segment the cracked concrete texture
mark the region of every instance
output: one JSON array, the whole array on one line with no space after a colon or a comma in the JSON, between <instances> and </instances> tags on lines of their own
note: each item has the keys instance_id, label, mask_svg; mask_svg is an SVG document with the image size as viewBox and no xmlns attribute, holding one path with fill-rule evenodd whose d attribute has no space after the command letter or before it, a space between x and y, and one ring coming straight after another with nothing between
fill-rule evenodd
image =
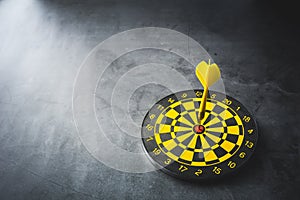
<instances>
[{"instance_id":1,"label":"cracked concrete texture","mask_svg":"<svg viewBox=\"0 0 300 200\"><path fill-rule=\"evenodd\" d=\"M99 1L88 0L38 1L5 0L0 2L0 150L0 199L189 199L298 199L299 192L297 187L300 183L299 172L299 110L300 90L298 82L299 70L297 64L299 37L299 31L292 13L281 13L286 6L274 2L249 0L240 2L230 1L175 1L155 2L127 0ZM197 184L179 181L158 171L142 174L123 173L107 167L93 158L81 143L77 135L72 116L71 101L73 82L80 64L91 49L100 42L112 35L128 29L147 26L154 26L174 29L190 36L200 43L220 66L227 93L245 104L248 109L252 111L259 125L259 142L255 153L249 163L234 176L217 182ZM138 107L142 110L138 92L132 99L131 109L134 117L140 116L140 112L134 113ZM180 70L188 74L187 68L182 64ZM155 91L156 86L151 85L148 90Z\"/></svg>"}]
</instances>

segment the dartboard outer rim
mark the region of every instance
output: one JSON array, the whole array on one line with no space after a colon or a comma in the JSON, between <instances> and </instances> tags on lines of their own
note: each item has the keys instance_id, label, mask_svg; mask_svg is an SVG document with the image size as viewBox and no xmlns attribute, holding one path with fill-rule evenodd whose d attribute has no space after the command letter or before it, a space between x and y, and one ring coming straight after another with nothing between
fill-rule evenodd
<instances>
[{"instance_id":1,"label":"dartboard outer rim","mask_svg":"<svg viewBox=\"0 0 300 200\"><path fill-rule=\"evenodd\" d=\"M143 130L144 124L149 113L158 103L174 95L186 92L192 92L190 91L196 92L198 91L203 92L203 90L199 89L196 89L192 90L185 90L176 92L168 95L162 98L155 103L148 111L143 119L141 133L143 146L142 144L143 149L145 152L147 157L154 166L155 167L165 173L172 176L173 177L178 178L183 180L194 181L212 180L219 179L225 177L227 177L232 174L238 171L240 171L241 168L245 167L245 163L246 163L252 158L258 143L258 138L259 138L257 121L253 114L239 101L233 97L219 92L210 90L209 93L210 94L214 93L224 95L222 96L228 97L232 99L245 111L251 116L251 120L252 120L254 125L253 128L254 129L256 134L255 135L254 146L250 151L249 149L250 154L244 159L241 162L234 170L229 171L228 169L226 173L223 173L217 176L212 174L212 175L204 177L199 176L201 177L193 176L195 177L188 176L188 177L177 173L167 168L169 166L164 166L160 164L152 157L147 149L146 144L146 138L143 137ZM229 159L227 159L220 163L224 165L224 163ZM244 137L242 144L244 144L245 139ZM237 150L237 152L239 151L241 147ZM244 127L245 134L246 134L246 131ZM240 120L241 118L239 114ZM235 156L234 154L232 157ZM245 146L244 149L246 149ZM243 124L244 126L244 121Z\"/></svg>"}]
</instances>

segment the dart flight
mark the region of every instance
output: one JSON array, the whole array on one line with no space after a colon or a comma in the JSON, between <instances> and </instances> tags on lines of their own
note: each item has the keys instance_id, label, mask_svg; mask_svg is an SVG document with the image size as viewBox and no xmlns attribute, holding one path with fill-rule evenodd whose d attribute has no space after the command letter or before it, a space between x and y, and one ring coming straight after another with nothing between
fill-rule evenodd
<instances>
[{"instance_id":1,"label":"dart flight","mask_svg":"<svg viewBox=\"0 0 300 200\"><path fill-rule=\"evenodd\" d=\"M200 105L200 110L198 118L200 123L205 114L207 97L208 93L208 88L211 86L220 79L220 70L216 63L210 64L210 59L208 64L204 61L200 62L196 67L196 68L195 72L197 77L203 86L204 90L203 92L202 101Z\"/></svg>"}]
</instances>

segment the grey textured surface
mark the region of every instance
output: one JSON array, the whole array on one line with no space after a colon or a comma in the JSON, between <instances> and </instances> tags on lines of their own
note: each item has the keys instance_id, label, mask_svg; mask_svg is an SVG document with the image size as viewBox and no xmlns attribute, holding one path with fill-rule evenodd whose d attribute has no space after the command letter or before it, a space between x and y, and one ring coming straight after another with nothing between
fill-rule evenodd
<instances>
[{"instance_id":1,"label":"grey textured surface","mask_svg":"<svg viewBox=\"0 0 300 200\"><path fill-rule=\"evenodd\" d=\"M281 11L294 7L288 3L284 6L266 1L193 1L189 2L179 1L94 1L65 0L61 1L43 1L1 0L0 5L0 165L0 199L189 199L299 199L299 152L299 128L300 97L298 61L299 30L293 12ZM170 28L189 35L204 46L221 68L227 92L241 101L253 112L258 121L260 133L259 143L255 154L246 167L228 179L210 183L197 184L179 181L158 171L142 174L123 173L107 167L96 160L89 154L78 138L72 116L72 90L74 78L81 63L87 54L93 47L113 34L133 28L154 26ZM133 102L131 109L135 109Z\"/></svg>"}]
</instances>

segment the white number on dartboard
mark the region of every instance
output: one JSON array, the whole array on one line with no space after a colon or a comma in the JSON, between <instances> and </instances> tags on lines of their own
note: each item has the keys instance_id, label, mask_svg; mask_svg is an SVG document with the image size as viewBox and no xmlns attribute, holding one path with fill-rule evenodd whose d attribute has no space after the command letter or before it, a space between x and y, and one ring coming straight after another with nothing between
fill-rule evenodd
<instances>
[{"instance_id":1,"label":"white number on dartboard","mask_svg":"<svg viewBox=\"0 0 300 200\"><path fill-rule=\"evenodd\" d=\"M153 152L155 155L159 155L161 152L161 150L156 148L153 150Z\"/></svg>"},{"instance_id":2,"label":"white number on dartboard","mask_svg":"<svg viewBox=\"0 0 300 200\"><path fill-rule=\"evenodd\" d=\"M243 121L248 122L252 119L248 116L244 116L243 119Z\"/></svg>"},{"instance_id":3,"label":"white number on dartboard","mask_svg":"<svg viewBox=\"0 0 300 200\"><path fill-rule=\"evenodd\" d=\"M148 142L154 139L152 136L151 136L147 138L146 141Z\"/></svg>"},{"instance_id":4,"label":"white number on dartboard","mask_svg":"<svg viewBox=\"0 0 300 200\"><path fill-rule=\"evenodd\" d=\"M172 102L173 104L175 100L171 98L170 99L169 97L168 102L172 104Z\"/></svg>"},{"instance_id":5,"label":"white number on dartboard","mask_svg":"<svg viewBox=\"0 0 300 200\"><path fill-rule=\"evenodd\" d=\"M185 166L183 165L181 165L178 170L181 172L183 172L189 169Z\"/></svg>"},{"instance_id":6,"label":"white number on dartboard","mask_svg":"<svg viewBox=\"0 0 300 200\"><path fill-rule=\"evenodd\" d=\"M150 131L155 127L149 124L148 123L146 127L148 131Z\"/></svg>"},{"instance_id":7,"label":"white number on dartboard","mask_svg":"<svg viewBox=\"0 0 300 200\"><path fill-rule=\"evenodd\" d=\"M151 119L151 120L155 118L155 114L151 114L149 118Z\"/></svg>"},{"instance_id":8,"label":"white number on dartboard","mask_svg":"<svg viewBox=\"0 0 300 200\"><path fill-rule=\"evenodd\" d=\"M251 149L252 147L253 149L254 143L252 142L247 140L245 143L246 146Z\"/></svg>"},{"instance_id":9,"label":"white number on dartboard","mask_svg":"<svg viewBox=\"0 0 300 200\"><path fill-rule=\"evenodd\" d=\"M244 157L245 159L246 153L245 152L241 152L239 155L239 157L243 159Z\"/></svg>"},{"instance_id":10,"label":"white number on dartboard","mask_svg":"<svg viewBox=\"0 0 300 200\"><path fill-rule=\"evenodd\" d=\"M216 98L216 94L212 94L210 97L210 98L215 99Z\"/></svg>"},{"instance_id":11,"label":"white number on dartboard","mask_svg":"<svg viewBox=\"0 0 300 200\"><path fill-rule=\"evenodd\" d=\"M200 169L198 169L195 173L196 176L199 176L204 172Z\"/></svg>"},{"instance_id":12,"label":"white number on dartboard","mask_svg":"<svg viewBox=\"0 0 300 200\"><path fill-rule=\"evenodd\" d=\"M228 166L233 169L234 168L236 167L236 163L232 161L229 161Z\"/></svg>"},{"instance_id":13,"label":"white number on dartboard","mask_svg":"<svg viewBox=\"0 0 300 200\"><path fill-rule=\"evenodd\" d=\"M158 105L157 108L159 110L163 110L164 108L164 106L160 105Z\"/></svg>"},{"instance_id":14,"label":"white number on dartboard","mask_svg":"<svg viewBox=\"0 0 300 200\"><path fill-rule=\"evenodd\" d=\"M232 101L226 98L222 101L222 102L227 105L231 105L232 103Z\"/></svg>"},{"instance_id":15,"label":"white number on dartboard","mask_svg":"<svg viewBox=\"0 0 300 200\"><path fill-rule=\"evenodd\" d=\"M221 173L222 169L218 167L214 167L213 170L214 173L218 175Z\"/></svg>"},{"instance_id":16,"label":"white number on dartboard","mask_svg":"<svg viewBox=\"0 0 300 200\"><path fill-rule=\"evenodd\" d=\"M202 92L198 91L195 93L197 97L201 97L202 96Z\"/></svg>"},{"instance_id":17,"label":"white number on dartboard","mask_svg":"<svg viewBox=\"0 0 300 200\"><path fill-rule=\"evenodd\" d=\"M167 165L171 163L171 159L168 158L168 159L163 162Z\"/></svg>"}]
</instances>

